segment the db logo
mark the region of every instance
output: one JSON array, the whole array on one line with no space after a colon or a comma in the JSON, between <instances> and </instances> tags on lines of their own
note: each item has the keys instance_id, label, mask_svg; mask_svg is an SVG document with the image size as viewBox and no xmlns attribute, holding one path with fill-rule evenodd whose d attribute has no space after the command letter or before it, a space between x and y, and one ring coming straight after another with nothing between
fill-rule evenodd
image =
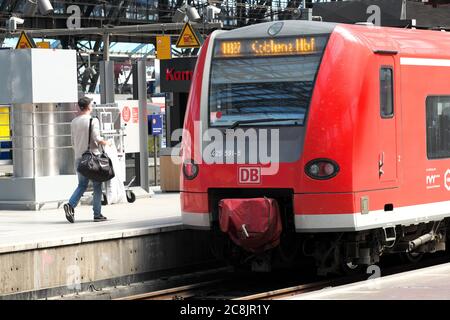
<instances>
[{"instance_id":1,"label":"db logo","mask_svg":"<svg viewBox=\"0 0 450 320\"><path fill-rule=\"evenodd\" d=\"M261 168L255 167L240 167L239 170L239 183L242 184L260 184L261 182Z\"/></svg>"},{"instance_id":2,"label":"db logo","mask_svg":"<svg viewBox=\"0 0 450 320\"><path fill-rule=\"evenodd\" d=\"M448 191L450 191L450 170L449 168L446 172L444 177L445 181L445 186Z\"/></svg>"},{"instance_id":3,"label":"db logo","mask_svg":"<svg viewBox=\"0 0 450 320\"><path fill-rule=\"evenodd\" d=\"M125 106L122 111L122 117L125 122L129 122L131 117L131 111L129 107L127 106Z\"/></svg>"}]
</instances>

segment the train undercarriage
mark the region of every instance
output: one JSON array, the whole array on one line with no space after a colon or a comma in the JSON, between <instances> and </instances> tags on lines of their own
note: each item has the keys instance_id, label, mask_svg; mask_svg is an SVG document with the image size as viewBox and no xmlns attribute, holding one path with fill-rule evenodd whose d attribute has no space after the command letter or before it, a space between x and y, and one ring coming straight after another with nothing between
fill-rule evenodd
<instances>
[{"instance_id":1,"label":"train undercarriage","mask_svg":"<svg viewBox=\"0 0 450 320\"><path fill-rule=\"evenodd\" d=\"M237 266L245 266L254 271L269 271L274 268L307 264L314 264L318 275L356 273L365 267L379 263L381 257L394 254L400 256L404 262L418 262L425 253L432 253L446 250L447 230L450 226L449 217L439 221L434 221L406 226L398 225L355 232L315 233L298 233L295 229L292 200L292 194L289 190L277 189L269 190L248 189L240 191L239 198L271 197L278 202L282 228L278 245L262 252L249 252L232 241L227 233L222 232L219 225L219 214L218 209L212 210L212 227L211 231L212 239L211 243L213 252L217 258L223 259ZM209 192L210 208L218 208L218 204L221 199L236 198L236 190L216 189Z\"/></svg>"},{"instance_id":2,"label":"train undercarriage","mask_svg":"<svg viewBox=\"0 0 450 320\"><path fill-rule=\"evenodd\" d=\"M315 265L318 275L339 274L348 274L357 273L368 266L379 263L381 257L393 254L397 255L405 262L419 262L424 253L433 253L446 250L446 237L449 221L445 220L417 224L406 227L402 226L356 232L304 234L283 232L280 243L277 247L260 253L250 253L234 244L226 235L218 230L212 232L213 236L212 247L213 252L217 258L223 259L236 266L251 268L252 271L261 272L268 272L274 268L308 264L308 262Z\"/></svg>"},{"instance_id":3,"label":"train undercarriage","mask_svg":"<svg viewBox=\"0 0 450 320\"><path fill-rule=\"evenodd\" d=\"M361 267L377 264L382 256L393 254L399 255L405 262L418 262L425 253L432 253L446 250L446 237L448 226L448 222L446 218L444 220L407 226L403 226L399 225L385 228L356 232L315 234L304 237L302 245L303 255L314 259L317 269L318 275L325 275L331 273L337 274L358 272Z\"/></svg>"},{"instance_id":4,"label":"train undercarriage","mask_svg":"<svg viewBox=\"0 0 450 320\"><path fill-rule=\"evenodd\" d=\"M364 267L379 263L381 256L395 254L399 256L406 262L418 262L425 253L432 253L446 250L447 230L449 226L448 218L438 221L434 221L407 226L398 225L356 232L316 233L296 233L295 228L292 207L288 205L280 205L280 213L282 225L282 230L278 245L262 252L250 252L233 242L227 233L222 232L218 224L218 213L213 214L211 235L212 235L211 247L214 254L219 259L226 260L233 265L247 267L254 271L269 271L275 268L310 263L315 265L318 275L356 273ZM283 193L279 193L278 198L279 203L291 203Z\"/></svg>"}]
</instances>

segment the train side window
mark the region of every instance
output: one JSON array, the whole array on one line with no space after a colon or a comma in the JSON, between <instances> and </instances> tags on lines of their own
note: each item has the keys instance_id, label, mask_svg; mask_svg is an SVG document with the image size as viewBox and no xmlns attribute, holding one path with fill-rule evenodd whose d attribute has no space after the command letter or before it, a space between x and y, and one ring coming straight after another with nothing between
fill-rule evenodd
<instances>
[{"instance_id":1,"label":"train side window","mask_svg":"<svg viewBox=\"0 0 450 320\"><path fill-rule=\"evenodd\" d=\"M382 118L392 118L394 115L394 111L393 88L393 71L392 67L382 67L380 70L380 114Z\"/></svg>"},{"instance_id":2,"label":"train side window","mask_svg":"<svg viewBox=\"0 0 450 320\"><path fill-rule=\"evenodd\" d=\"M427 153L428 159L433 159L450 158L450 96L429 96L426 100L426 115L427 137Z\"/></svg>"}]
</instances>

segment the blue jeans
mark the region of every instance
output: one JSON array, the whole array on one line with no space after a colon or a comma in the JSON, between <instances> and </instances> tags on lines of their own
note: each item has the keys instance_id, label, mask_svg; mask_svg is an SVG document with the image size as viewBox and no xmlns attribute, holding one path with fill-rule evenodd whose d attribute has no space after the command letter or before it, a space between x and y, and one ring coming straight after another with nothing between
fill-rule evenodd
<instances>
[{"instance_id":1,"label":"blue jeans","mask_svg":"<svg viewBox=\"0 0 450 320\"><path fill-rule=\"evenodd\" d=\"M78 186L72 195L68 203L74 208L77 206L81 198L88 187L89 179L84 176L77 171L78 181ZM94 195L93 198L93 204L94 218L101 216L101 210L102 188L102 182L91 181L93 182ZM79 160L75 162L77 168Z\"/></svg>"}]
</instances>

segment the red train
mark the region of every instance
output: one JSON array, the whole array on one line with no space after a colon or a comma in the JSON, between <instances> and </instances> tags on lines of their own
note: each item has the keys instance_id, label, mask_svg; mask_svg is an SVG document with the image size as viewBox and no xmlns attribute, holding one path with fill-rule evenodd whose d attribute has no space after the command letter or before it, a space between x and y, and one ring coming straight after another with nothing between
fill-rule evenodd
<instances>
[{"instance_id":1,"label":"red train","mask_svg":"<svg viewBox=\"0 0 450 320\"><path fill-rule=\"evenodd\" d=\"M199 55L194 75L185 118L182 148L181 202L184 225L209 230L215 249L228 259L238 262L251 261L254 268L268 268L275 259L289 260L297 255L314 257L319 273L350 271L378 262L381 255L399 253L412 260L419 259L423 253L444 250L450 209L450 35L445 32L299 21L280 21L254 25L229 31L215 31L206 40Z\"/></svg>"}]
</instances>

